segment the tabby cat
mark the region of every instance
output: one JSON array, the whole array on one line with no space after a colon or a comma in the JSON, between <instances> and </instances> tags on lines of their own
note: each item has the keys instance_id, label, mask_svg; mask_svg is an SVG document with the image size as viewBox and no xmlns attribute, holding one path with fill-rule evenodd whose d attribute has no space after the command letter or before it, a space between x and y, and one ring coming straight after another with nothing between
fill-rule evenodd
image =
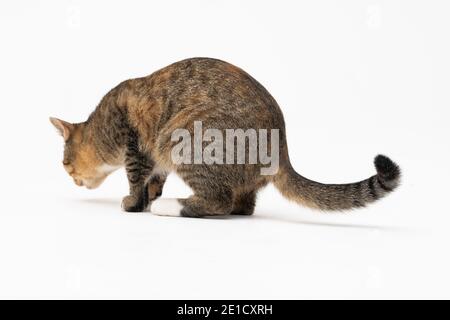
<instances>
[{"instance_id":1,"label":"tabby cat","mask_svg":"<svg viewBox=\"0 0 450 320\"><path fill-rule=\"evenodd\" d=\"M343 210L362 207L383 197L399 185L400 169L392 160L379 154L374 161L377 174L360 182L345 184L324 184L307 179L296 172L291 165L288 154L283 116L278 104L263 86L243 70L223 61L209 58L191 58L170 65L146 77L126 80L107 93L87 120L81 123L71 123L54 118L49 118L65 140L63 166L76 184L91 189L98 187L110 173L119 168L125 167L129 184L129 194L122 201L122 209L129 212L142 212L149 206L152 213L160 215L195 217L236 214L249 216L253 213L258 190L271 182L279 189L284 196L306 206L322 210ZM195 121L202 121L203 129L212 128L224 131L229 128L279 129L279 168L274 175L263 175L259 172L263 164L237 164L175 163L171 156L171 150L178 142L171 137L176 129L186 129L192 133ZM161 199L160 197L168 172L176 172L194 192L188 199Z\"/></svg>"}]
</instances>

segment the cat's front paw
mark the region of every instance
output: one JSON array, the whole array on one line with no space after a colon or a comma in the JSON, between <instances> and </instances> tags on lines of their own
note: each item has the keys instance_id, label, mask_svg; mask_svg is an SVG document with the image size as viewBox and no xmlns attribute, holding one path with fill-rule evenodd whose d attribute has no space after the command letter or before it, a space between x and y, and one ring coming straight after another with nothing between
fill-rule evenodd
<instances>
[{"instance_id":1,"label":"cat's front paw","mask_svg":"<svg viewBox=\"0 0 450 320\"><path fill-rule=\"evenodd\" d=\"M148 197L150 202L157 199L158 198L162 195L162 186L158 185L150 185L149 183L148 188Z\"/></svg>"},{"instance_id":2,"label":"cat's front paw","mask_svg":"<svg viewBox=\"0 0 450 320\"><path fill-rule=\"evenodd\" d=\"M145 203L144 203L143 199L139 199L136 197L132 195L127 195L129 196L124 197L122 201L122 209L127 212L140 212L144 211L145 207Z\"/></svg>"}]
</instances>

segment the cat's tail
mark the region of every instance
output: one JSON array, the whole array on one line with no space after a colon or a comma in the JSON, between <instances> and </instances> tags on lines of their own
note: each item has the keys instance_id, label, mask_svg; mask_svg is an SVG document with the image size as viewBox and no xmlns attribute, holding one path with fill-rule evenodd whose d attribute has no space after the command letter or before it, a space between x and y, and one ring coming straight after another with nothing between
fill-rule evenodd
<instances>
[{"instance_id":1,"label":"cat's tail","mask_svg":"<svg viewBox=\"0 0 450 320\"><path fill-rule=\"evenodd\" d=\"M309 207L321 210L344 210L362 207L383 197L394 190L399 185L401 172L399 166L387 157L382 155L375 156L374 162L377 174L365 180L358 182L346 184L324 184L307 179L296 172L287 161L287 165L281 166L273 181L275 185L281 192L287 198Z\"/></svg>"}]
</instances>

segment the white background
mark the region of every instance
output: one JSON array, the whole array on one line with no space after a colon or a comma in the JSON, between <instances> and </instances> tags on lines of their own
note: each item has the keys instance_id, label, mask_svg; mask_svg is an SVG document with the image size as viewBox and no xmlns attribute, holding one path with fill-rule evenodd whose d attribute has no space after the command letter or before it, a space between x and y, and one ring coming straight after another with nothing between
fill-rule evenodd
<instances>
[{"instance_id":1,"label":"white background","mask_svg":"<svg viewBox=\"0 0 450 320\"><path fill-rule=\"evenodd\" d=\"M0 85L1 121L0 298L402 298L450 298L449 221L449 111L450 63L448 1L387 1L376 0L330 1L40 1L1 1L0 6ZM261 82L278 101L285 115L291 160L299 173L320 182L341 183L363 179L375 173L371 160L378 153L384 153L400 164L404 172L402 188L387 198L365 209L342 214L321 214L288 202L271 186L260 193L255 216L223 219L192 219L156 217L149 214L122 214L119 203L128 190L124 171L115 172L99 190L90 191L75 186L61 166L63 143L47 119L53 115L72 122L84 121L104 94L124 79L146 75L173 62L193 56L217 57L241 67ZM177 176L169 176L163 197L184 197L190 192Z\"/></svg>"}]
</instances>

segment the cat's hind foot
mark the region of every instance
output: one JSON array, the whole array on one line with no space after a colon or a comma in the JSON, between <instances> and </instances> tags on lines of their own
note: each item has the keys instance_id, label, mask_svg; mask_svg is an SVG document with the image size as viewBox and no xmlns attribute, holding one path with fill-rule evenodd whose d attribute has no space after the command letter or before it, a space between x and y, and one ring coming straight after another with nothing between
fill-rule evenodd
<instances>
[{"instance_id":1,"label":"cat's hind foot","mask_svg":"<svg viewBox=\"0 0 450 320\"><path fill-rule=\"evenodd\" d=\"M179 201L179 199L165 198L157 198L157 199L151 202L150 205L150 212L153 214L161 216L170 216L177 217L181 216L181 212L183 208L183 206Z\"/></svg>"}]
</instances>

